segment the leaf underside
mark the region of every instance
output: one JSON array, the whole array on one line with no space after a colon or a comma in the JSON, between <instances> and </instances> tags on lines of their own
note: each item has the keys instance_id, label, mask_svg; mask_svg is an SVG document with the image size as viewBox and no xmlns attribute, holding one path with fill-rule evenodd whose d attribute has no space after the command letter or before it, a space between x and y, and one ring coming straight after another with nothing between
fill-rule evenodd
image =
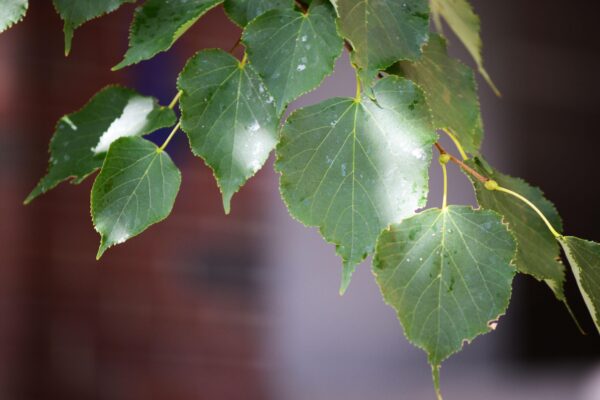
<instances>
[{"instance_id":1,"label":"leaf underside","mask_svg":"<svg viewBox=\"0 0 600 400\"><path fill-rule=\"evenodd\" d=\"M293 0L224 0L224 8L230 19L243 28L253 19L273 9L292 9L294 4Z\"/></svg>"},{"instance_id":2,"label":"leaf underside","mask_svg":"<svg viewBox=\"0 0 600 400\"><path fill-rule=\"evenodd\" d=\"M28 0L3 0L2 4L0 8L0 33L6 30L16 23L20 21L25 17L28 7Z\"/></svg>"}]
</instances>

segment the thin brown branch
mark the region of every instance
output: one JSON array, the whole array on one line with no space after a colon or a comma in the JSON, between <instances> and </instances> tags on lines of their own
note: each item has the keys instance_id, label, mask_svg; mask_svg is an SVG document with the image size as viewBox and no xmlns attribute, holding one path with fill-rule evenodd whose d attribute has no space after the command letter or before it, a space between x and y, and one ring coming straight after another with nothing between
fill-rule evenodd
<instances>
[{"instance_id":1,"label":"thin brown branch","mask_svg":"<svg viewBox=\"0 0 600 400\"><path fill-rule=\"evenodd\" d=\"M308 10L307 6L300 1L299 0L295 0L296 5L300 8L300 9L305 15L308 11Z\"/></svg>"},{"instance_id":2,"label":"thin brown branch","mask_svg":"<svg viewBox=\"0 0 600 400\"><path fill-rule=\"evenodd\" d=\"M231 54L235 51L240 44L241 42L241 36L240 36L235 43L229 50L228 52Z\"/></svg>"},{"instance_id":3,"label":"thin brown branch","mask_svg":"<svg viewBox=\"0 0 600 400\"><path fill-rule=\"evenodd\" d=\"M440 154L447 154L450 158L450 160L459 166L468 173L474 177L479 181L484 184L490 180L490 179L480 174L472 168L467 165L462 161L446 151L439 143L434 143Z\"/></svg>"}]
</instances>

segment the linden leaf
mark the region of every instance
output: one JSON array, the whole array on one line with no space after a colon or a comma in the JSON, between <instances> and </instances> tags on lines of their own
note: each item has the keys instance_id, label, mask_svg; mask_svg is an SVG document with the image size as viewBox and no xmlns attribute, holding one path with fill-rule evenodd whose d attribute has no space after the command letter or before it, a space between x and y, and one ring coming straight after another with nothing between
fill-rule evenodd
<instances>
[{"instance_id":1,"label":"linden leaf","mask_svg":"<svg viewBox=\"0 0 600 400\"><path fill-rule=\"evenodd\" d=\"M341 34L351 43L354 50L353 61L359 68L368 71L375 71L385 69L397 61L402 60L417 60L421 55L421 47L428 41L429 23L429 6L427 0L336 0L336 7L340 18L339 23Z\"/></svg>"},{"instance_id":2,"label":"linden leaf","mask_svg":"<svg viewBox=\"0 0 600 400\"><path fill-rule=\"evenodd\" d=\"M165 219L171 212L181 181L181 174L168 155L151 142L139 137L123 137L114 142L111 146L101 171L94 183L91 195L91 205L92 217L95 228L101 235L101 243L97 255L98 259L111 246L119 244L143 231L153 224Z\"/></svg>"},{"instance_id":3,"label":"linden leaf","mask_svg":"<svg viewBox=\"0 0 600 400\"><path fill-rule=\"evenodd\" d=\"M435 127L439 129L446 129L459 140L467 152L478 154L483 137L483 132L479 101L475 79L472 70L459 61L449 57L447 53L445 40L438 35L431 34L429 42L424 48L422 58L415 62L400 62L393 66L389 71L406 77L414 81L424 89L428 103L432 110L432 114Z\"/></svg>"},{"instance_id":4,"label":"linden leaf","mask_svg":"<svg viewBox=\"0 0 600 400\"><path fill-rule=\"evenodd\" d=\"M64 22L65 46L65 55L68 55L70 51L74 30L86 22L114 11L119 8L122 4L134 2L136 0L53 0L55 8Z\"/></svg>"},{"instance_id":5,"label":"linden leaf","mask_svg":"<svg viewBox=\"0 0 600 400\"><path fill-rule=\"evenodd\" d=\"M0 9L0 33L6 30L24 18L28 8L28 0L4 0Z\"/></svg>"},{"instance_id":6,"label":"linden leaf","mask_svg":"<svg viewBox=\"0 0 600 400\"><path fill-rule=\"evenodd\" d=\"M501 95L483 66L482 49L482 42L480 36L480 19L475 13L467 0L431 0L431 5L432 13L439 26L440 15L446 20L448 24L465 46L475 61L481 74L496 94Z\"/></svg>"},{"instance_id":7,"label":"linden leaf","mask_svg":"<svg viewBox=\"0 0 600 400\"><path fill-rule=\"evenodd\" d=\"M571 236L566 236L558 238L568 259L582 295L596 327L600 334L600 244Z\"/></svg>"},{"instance_id":8,"label":"linden leaf","mask_svg":"<svg viewBox=\"0 0 600 400\"><path fill-rule=\"evenodd\" d=\"M322 1L314 1L306 14L293 10L273 10L255 19L246 27L242 40L247 49L249 60L261 76L270 92L274 97L278 113L282 112L286 105L301 95L316 88L326 76L332 73L336 59L342 54L343 42L337 33L335 22L335 15L331 5Z\"/></svg>"},{"instance_id":9,"label":"linden leaf","mask_svg":"<svg viewBox=\"0 0 600 400\"><path fill-rule=\"evenodd\" d=\"M253 19L273 9L292 9L294 3L293 0L225 0L224 5L225 10L230 19L243 28Z\"/></svg>"},{"instance_id":10,"label":"linden leaf","mask_svg":"<svg viewBox=\"0 0 600 400\"><path fill-rule=\"evenodd\" d=\"M55 132L50 144L50 159L47 173L25 200L26 205L35 198L53 188L61 182L70 179L75 183L79 183L102 166L103 161L111 143L122 136L137 136L147 134L161 128L175 124L176 118L173 111L164 107L160 107L154 98L143 96L132 90L116 86L110 86L101 90L79 111L63 116L57 124Z\"/></svg>"},{"instance_id":11,"label":"linden leaf","mask_svg":"<svg viewBox=\"0 0 600 400\"><path fill-rule=\"evenodd\" d=\"M178 85L183 92L180 101L182 113L182 129L187 133L193 153L204 159L207 164L212 168L223 196L223 203L226 214L230 209L230 200L243 184L260 169L277 143L278 118L275 110L273 97L269 94L258 75L250 65L238 62L234 57L220 50L204 50L189 60L179 78Z\"/></svg>"},{"instance_id":12,"label":"linden leaf","mask_svg":"<svg viewBox=\"0 0 600 400\"><path fill-rule=\"evenodd\" d=\"M220 4L223 0L149 0L136 9L133 21L130 28L129 48L126 53L123 60L112 69L115 70L150 59L159 53L167 50L200 18L211 9Z\"/></svg>"},{"instance_id":13,"label":"linden leaf","mask_svg":"<svg viewBox=\"0 0 600 400\"><path fill-rule=\"evenodd\" d=\"M434 372L434 380L438 389L438 368L441 362L462 348L463 344L491 330L498 319L506 311L511 295L511 286L515 270L511 264L516 248L514 239L497 213L487 210L476 210L466 206L451 206L444 209L430 209L392 226L383 232L379 238L373 262L373 270L385 301L395 309L409 341L426 352Z\"/></svg>"},{"instance_id":14,"label":"linden leaf","mask_svg":"<svg viewBox=\"0 0 600 400\"><path fill-rule=\"evenodd\" d=\"M400 221L425 204L428 187L428 169L431 159L431 147L438 137L431 124L429 112L422 91L410 81L397 77L388 77L379 81L373 90L375 101L365 96L359 101L349 98L335 98L294 112L288 119L283 129L277 151L276 169L281 173L281 192L291 214L305 225L318 227L326 240L335 244L344 264L341 292L346 289L356 265L372 252L379 232L391 223Z\"/></svg>"}]
</instances>

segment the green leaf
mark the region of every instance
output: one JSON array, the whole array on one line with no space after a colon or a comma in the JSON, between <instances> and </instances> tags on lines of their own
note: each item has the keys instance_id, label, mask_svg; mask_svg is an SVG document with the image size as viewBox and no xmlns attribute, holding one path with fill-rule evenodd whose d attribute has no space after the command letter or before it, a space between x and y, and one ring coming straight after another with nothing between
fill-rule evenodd
<instances>
[{"instance_id":1,"label":"green leaf","mask_svg":"<svg viewBox=\"0 0 600 400\"><path fill-rule=\"evenodd\" d=\"M204 159L212 169L222 193L225 212L229 214L231 198L247 180L261 168L277 141L278 118L275 110L273 97L269 94L258 75L250 65L240 62L230 55L220 50L204 50L189 60L179 78L178 85L183 92L180 101L182 113L182 128L187 133L193 153Z\"/></svg>"},{"instance_id":2,"label":"green leaf","mask_svg":"<svg viewBox=\"0 0 600 400\"><path fill-rule=\"evenodd\" d=\"M511 285L515 270L511 264L516 248L515 241L497 213L489 210L477 210L464 206L451 206L444 209L430 209L385 230L378 239L376 252L373 262L373 270L386 303L394 308L408 338L412 343L426 351L429 361L434 367L434 376L440 363L452 354L460 350L464 344L495 327L496 320L506 311L511 295Z\"/></svg>"},{"instance_id":3,"label":"green leaf","mask_svg":"<svg viewBox=\"0 0 600 400\"><path fill-rule=\"evenodd\" d=\"M0 8L0 33L6 30L24 18L28 8L28 0L4 0L2 5Z\"/></svg>"},{"instance_id":4,"label":"green leaf","mask_svg":"<svg viewBox=\"0 0 600 400\"><path fill-rule=\"evenodd\" d=\"M342 35L350 41L354 50L353 61L359 68L368 71L375 71L385 69L397 61L402 60L417 60L421 55L421 47L428 41L429 15L429 9L428 0L337 0L337 11L340 17L339 24Z\"/></svg>"},{"instance_id":5,"label":"green leaf","mask_svg":"<svg viewBox=\"0 0 600 400\"><path fill-rule=\"evenodd\" d=\"M225 0L224 5L225 10L230 19L243 28L253 19L273 9L292 9L294 3L293 0Z\"/></svg>"},{"instance_id":6,"label":"green leaf","mask_svg":"<svg viewBox=\"0 0 600 400\"><path fill-rule=\"evenodd\" d=\"M482 51L482 42L480 36L480 19L475 13L467 0L431 0L431 6L432 12L439 25L440 15L446 20L448 24L465 46L475 61L481 74L496 94L501 95L483 66Z\"/></svg>"},{"instance_id":7,"label":"green leaf","mask_svg":"<svg viewBox=\"0 0 600 400\"><path fill-rule=\"evenodd\" d=\"M98 259L111 246L121 243L145 230L151 225L165 219L171 212L181 181L181 174L168 155L151 142L139 137L123 137L114 142L111 146L101 171L94 183L91 195L91 205L92 217L95 228L101 235L101 243L97 255Z\"/></svg>"},{"instance_id":8,"label":"green leaf","mask_svg":"<svg viewBox=\"0 0 600 400\"><path fill-rule=\"evenodd\" d=\"M136 8L134 18L130 30L129 47L122 61L112 69L115 70L150 59L159 53L167 50L200 18L211 9L220 4L224 0L148 0L140 7Z\"/></svg>"},{"instance_id":9,"label":"green leaf","mask_svg":"<svg viewBox=\"0 0 600 400\"><path fill-rule=\"evenodd\" d=\"M428 43L424 48L422 58L415 62L401 62L391 67L390 72L399 74L412 80L418 84L424 89L428 103L431 108L435 127L448 130L459 140L467 152L478 154L483 136L483 130L476 84L472 70L457 60L450 58L447 54L445 40L439 36L432 34Z\"/></svg>"},{"instance_id":10,"label":"green leaf","mask_svg":"<svg viewBox=\"0 0 600 400\"><path fill-rule=\"evenodd\" d=\"M343 259L344 267L341 292L347 287L354 269L373 250L379 232L391 223L400 221L425 204L428 187L428 169L431 159L431 147L438 137L431 125L428 109L422 91L410 81L396 77L388 77L379 81L373 90L375 101L365 96L359 101L349 98L335 98L294 112L288 119L283 129L277 151L276 169L281 173L281 192L291 214L301 222L309 226L316 226L327 241L336 244L337 252Z\"/></svg>"},{"instance_id":11,"label":"green leaf","mask_svg":"<svg viewBox=\"0 0 600 400\"><path fill-rule=\"evenodd\" d=\"M575 237L569 236L558 238L562 246L568 259L582 295L589 311L600 334L600 244Z\"/></svg>"},{"instance_id":12,"label":"green leaf","mask_svg":"<svg viewBox=\"0 0 600 400\"><path fill-rule=\"evenodd\" d=\"M340 56L344 43L337 33L335 22L335 15L331 5L322 1L314 1L306 14L292 10L273 10L255 19L246 27L242 40L247 49L249 59L261 76L275 100L278 113L282 111L286 105L301 95L316 88L326 76L332 73L336 59Z\"/></svg>"},{"instance_id":13,"label":"green leaf","mask_svg":"<svg viewBox=\"0 0 600 400\"><path fill-rule=\"evenodd\" d=\"M65 46L65 55L68 55L70 51L74 30L86 22L114 11L119 8L122 4L134 2L136 0L53 0L55 8L64 22Z\"/></svg>"},{"instance_id":14,"label":"green leaf","mask_svg":"<svg viewBox=\"0 0 600 400\"><path fill-rule=\"evenodd\" d=\"M484 185L471 178L475 188L477 200L481 207L493 210L502 215L517 239L518 247L515 264L519 272L527 274L547 283L558 299L566 303L563 287L565 276L565 267L560 261L560 248L554 236L548 229L543 221L528 205L516 198L505 193L485 189ZM482 159L476 158L468 162L470 166L483 175L495 180L500 186L518 193L529 200L540 209L550 222L559 232L563 229L561 219L553 204L545 198L543 193L539 188L529 185L523 180L502 174L494 170Z\"/></svg>"},{"instance_id":15,"label":"green leaf","mask_svg":"<svg viewBox=\"0 0 600 400\"><path fill-rule=\"evenodd\" d=\"M101 167L110 144L122 136L138 136L150 133L158 129L175 124L176 117L173 111L164 107L160 107L154 98L142 96L133 90L116 86L108 86L99 92L79 111L63 116L59 121L50 143L50 159L47 173L25 200L25 205L62 182L69 179L77 184Z\"/></svg>"}]
</instances>

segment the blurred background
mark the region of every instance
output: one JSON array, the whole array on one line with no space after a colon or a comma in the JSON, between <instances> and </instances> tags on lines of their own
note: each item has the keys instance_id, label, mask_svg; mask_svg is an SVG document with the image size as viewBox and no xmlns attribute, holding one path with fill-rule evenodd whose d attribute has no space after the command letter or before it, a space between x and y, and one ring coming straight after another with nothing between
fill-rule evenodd
<instances>
[{"instance_id":1,"label":"blurred background","mask_svg":"<svg viewBox=\"0 0 600 400\"><path fill-rule=\"evenodd\" d=\"M71 57L64 58L62 26L49 1L32 1L26 20L0 36L0 399L123 400L253 399L280 400L434 399L425 353L408 344L392 310L384 304L366 263L361 265L345 297L337 296L342 263L314 229L305 228L290 218L280 198L271 162L234 197L231 216L223 216L220 196L209 169L189 152L184 134L179 134L167 149L183 173L183 184L172 215L140 236L107 252L99 263L94 260L99 239L91 225L88 204L92 178L77 187L65 183L25 208L21 202L46 170L48 143L57 119L82 107L95 92L109 83L121 83L158 98L166 105L175 94L175 78L188 57L201 48L233 46L240 33L219 8L210 12L167 53L119 73L109 72L127 48L128 26L134 6L127 5L111 15L86 24L76 32ZM485 65L504 95L497 99L483 82L479 83L486 136L483 154L497 167L541 187L560 210L568 233L600 241L600 203L597 124L600 87L600 36L596 29L599 3L587 0L558 1L472 1L482 18ZM494 333L479 338L443 365L442 386L446 399L600 400L600 343L569 272L568 295L589 336L581 336L563 308L544 285L522 275L515 280L512 305ZM345 55L321 89L300 99L292 108L330 97L355 94L353 73ZM453 167L450 177L450 202L473 203L468 181ZM433 163L430 206L440 206L440 173ZM458 41L450 37L452 52L472 66L472 62ZM159 141L165 132L153 135Z\"/></svg>"}]
</instances>

